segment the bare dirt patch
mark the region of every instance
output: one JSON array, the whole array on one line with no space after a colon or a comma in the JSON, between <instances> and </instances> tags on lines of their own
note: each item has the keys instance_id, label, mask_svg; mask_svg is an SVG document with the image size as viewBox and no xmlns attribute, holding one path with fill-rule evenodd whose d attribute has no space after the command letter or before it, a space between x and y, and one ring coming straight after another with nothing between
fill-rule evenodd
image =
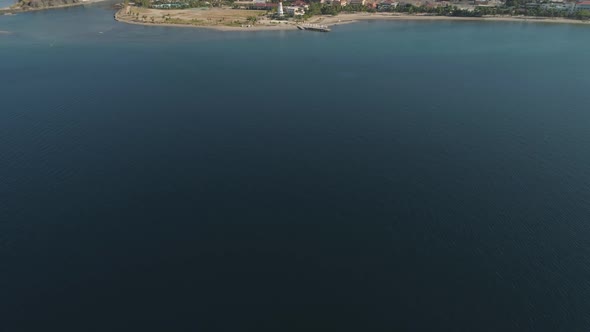
<instances>
[{"instance_id":1,"label":"bare dirt patch","mask_svg":"<svg viewBox=\"0 0 590 332\"><path fill-rule=\"evenodd\" d=\"M131 7L121 11L118 15L120 19L141 23L166 24L171 24L201 26L216 27L214 26L225 27L241 27L245 25L249 25L254 26L265 20L264 16L267 12L263 11L219 8L209 9L203 9L199 8L176 10L149 9L143 8Z\"/></svg>"}]
</instances>

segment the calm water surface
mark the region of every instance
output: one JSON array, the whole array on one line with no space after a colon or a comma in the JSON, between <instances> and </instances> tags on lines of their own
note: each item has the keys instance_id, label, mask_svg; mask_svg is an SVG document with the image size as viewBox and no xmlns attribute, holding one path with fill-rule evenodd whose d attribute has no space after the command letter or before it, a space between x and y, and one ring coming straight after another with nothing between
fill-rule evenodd
<instances>
[{"instance_id":1,"label":"calm water surface","mask_svg":"<svg viewBox=\"0 0 590 332\"><path fill-rule=\"evenodd\" d=\"M13 0L0 0L0 8L6 8L12 6L12 5L17 2Z\"/></svg>"},{"instance_id":2,"label":"calm water surface","mask_svg":"<svg viewBox=\"0 0 590 332\"><path fill-rule=\"evenodd\" d=\"M13 32L0 38L0 318L4 331L590 331L590 65L590 27L515 23L439 22L369 22L336 27L330 34L292 32L226 33L205 30L134 26L114 22L109 4L0 17L0 30Z\"/></svg>"}]
</instances>

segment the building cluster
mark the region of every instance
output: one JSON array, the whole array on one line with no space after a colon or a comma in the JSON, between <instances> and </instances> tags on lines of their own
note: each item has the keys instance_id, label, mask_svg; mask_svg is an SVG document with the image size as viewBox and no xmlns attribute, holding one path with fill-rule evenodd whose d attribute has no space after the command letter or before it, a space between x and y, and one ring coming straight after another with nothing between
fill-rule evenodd
<instances>
[{"instance_id":1,"label":"building cluster","mask_svg":"<svg viewBox=\"0 0 590 332\"><path fill-rule=\"evenodd\" d=\"M320 3L336 5L342 6L353 5L364 6L374 8L388 9L397 7L400 2L393 0L320 0Z\"/></svg>"},{"instance_id":2,"label":"building cluster","mask_svg":"<svg viewBox=\"0 0 590 332\"><path fill-rule=\"evenodd\" d=\"M304 15L309 6L308 4L301 0L297 0L292 3L288 6L285 7L285 12L290 16L300 16Z\"/></svg>"},{"instance_id":3,"label":"building cluster","mask_svg":"<svg viewBox=\"0 0 590 332\"><path fill-rule=\"evenodd\" d=\"M410 4L417 6L435 7L454 6L461 9L468 10L472 10L478 7L497 7L505 5L505 0L318 0L323 4L342 6L355 5L369 7L379 10L387 11L402 5ZM251 1L236 1L234 4L240 5L252 9L270 9L280 6L280 16L284 15L293 16L300 16L304 15L309 7L308 3L302 0L296 0L283 7L281 2L279 5L263 0L255 0ZM577 1L575 0L528 0L524 7L531 8L538 8L546 10L566 11L572 13L582 10L590 10L590 0Z\"/></svg>"},{"instance_id":4,"label":"building cluster","mask_svg":"<svg viewBox=\"0 0 590 332\"><path fill-rule=\"evenodd\" d=\"M526 4L526 8L539 8L545 10L567 11L571 13L583 10L590 10L590 1L575 2L563 0L551 0L547 2L530 2Z\"/></svg>"},{"instance_id":5,"label":"building cluster","mask_svg":"<svg viewBox=\"0 0 590 332\"><path fill-rule=\"evenodd\" d=\"M565 12L573 13L582 10L590 10L590 1L586 0L582 1L570 0L528 0L524 6L528 9L538 8L544 10L567 11ZM474 0L474 5L477 7L495 7L499 6L504 5L505 2L501 2L497 0Z\"/></svg>"},{"instance_id":6,"label":"building cluster","mask_svg":"<svg viewBox=\"0 0 590 332\"><path fill-rule=\"evenodd\" d=\"M282 16L286 15L291 16L300 16L304 15L309 6L307 3L301 0L297 0L291 3L290 5L284 6L282 2L276 3L267 2L267 0L255 0L251 1L236 1L232 4L241 8L261 10L268 10L276 8L278 16Z\"/></svg>"},{"instance_id":7,"label":"building cluster","mask_svg":"<svg viewBox=\"0 0 590 332\"><path fill-rule=\"evenodd\" d=\"M437 7L454 6L460 9L467 10L474 10L475 8L492 7L500 7L506 5L506 0L436 0L432 1L426 0L400 0L399 5L396 1L396 6L408 4L425 6L428 7ZM581 10L590 10L590 0L526 0L524 6L528 9L537 8L545 10L565 11L571 14ZM389 8L383 3L386 1L394 1L392 0L384 0L379 4L379 8Z\"/></svg>"}]
</instances>

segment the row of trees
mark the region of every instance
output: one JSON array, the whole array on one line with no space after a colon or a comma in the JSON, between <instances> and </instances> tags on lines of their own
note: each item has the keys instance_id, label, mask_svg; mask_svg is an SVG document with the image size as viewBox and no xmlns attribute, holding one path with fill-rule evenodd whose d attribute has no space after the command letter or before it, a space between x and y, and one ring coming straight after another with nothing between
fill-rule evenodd
<instances>
[{"instance_id":1,"label":"row of trees","mask_svg":"<svg viewBox=\"0 0 590 332\"><path fill-rule=\"evenodd\" d=\"M586 10L583 10L572 12L564 10L538 8L519 8L503 6L504 7L477 7L473 10L467 10L458 8L454 6L429 7L421 6L414 6L409 4L396 7L390 7L384 11L407 13L411 14L418 13L423 13L441 16L472 17L479 17L489 15L521 15L543 17L560 17L578 19L590 19L590 11Z\"/></svg>"},{"instance_id":2,"label":"row of trees","mask_svg":"<svg viewBox=\"0 0 590 332\"><path fill-rule=\"evenodd\" d=\"M439 16L470 17L478 17L490 15L505 15L509 16L516 15L521 15L543 17L560 17L578 19L590 19L590 11L584 10L573 12L563 10L536 8L527 8L523 5L526 0L508 0L506 4L511 3L513 6L506 5L501 7L477 7L473 10L461 9L455 6L442 6L436 7L416 6L409 4L383 9L379 11L395 12L413 14L424 13ZM375 12L376 10L371 7L356 5L341 6L335 5L321 4L317 2L309 3L309 8L303 18L309 18L316 15L336 15L342 12Z\"/></svg>"},{"instance_id":3,"label":"row of trees","mask_svg":"<svg viewBox=\"0 0 590 332\"><path fill-rule=\"evenodd\" d=\"M306 10L306 14L302 18L308 18L317 15L336 15L342 12L376 12L375 8L355 4L353 5L342 6L338 5L323 4L316 2L309 4L309 8Z\"/></svg>"},{"instance_id":4,"label":"row of trees","mask_svg":"<svg viewBox=\"0 0 590 332\"><path fill-rule=\"evenodd\" d=\"M483 13L476 11L471 11L460 9L454 6L434 7L408 5L406 5L395 7L391 7L383 11L406 13L410 14L419 13L426 13L441 16L460 16L464 17L481 16ZM376 12L377 10L371 7L358 5L349 5L345 6L333 5L329 5L317 3L311 3L304 17L307 18L317 15L336 15L342 12Z\"/></svg>"},{"instance_id":5,"label":"row of trees","mask_svg":"<svg viewBox=\"0 0 590 332\"><path fill-rule=\"evenodd\" d=\"M479 7L475 9L484 15L521 15L541 17L557 17L581 19L587 19L590 12L586 10L582 10L573 12L566 10L561 10L549 8L543 8L539 7L533 8L527 8L526 6L520 7L512 7L505 6L501 7Z\"/></svg>"},{"instance_id":6,"label":"row of trees","mask_svg":"<svg viewBox=\"0 0 590 332\"><path fill-rule=\"evenodd\" d=\"M482 13L476 10L472 11L464 9L461 9L455 6L441 6L437 7L415 6L409 4L396 7L391 7L388 9L389 11L405 13L411 14L418 13L423 13L430 14L438 16L444 16L467 17L478 17L482 16Z\"/></svg>"},{"instance_id":7,"label":"row of trees","mask_svg":"<svg viewBox=\"0 0 590 332\"><path fill-rule=\"evenodd\" d=\"M158 0L154 1L150 0L135 0L136 5L147 8L157 5L170 4L176 5L170 8L172 9L185 8L197 8L213 6L214 7L234 3L230 0L211 0L207 1L199 0ZM125 0L125 3L128 4L129 0Z\"/></svg>"}]
</instances>

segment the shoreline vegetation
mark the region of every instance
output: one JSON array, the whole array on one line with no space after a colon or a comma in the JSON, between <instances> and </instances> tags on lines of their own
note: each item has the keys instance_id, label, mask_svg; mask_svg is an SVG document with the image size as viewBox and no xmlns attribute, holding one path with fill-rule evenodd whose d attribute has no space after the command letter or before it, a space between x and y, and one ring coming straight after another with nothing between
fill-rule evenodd
<instances>
[{"instance_id":1,"label":"shoreline vegetation","mask_svg":"<svg viewBox=\"0 0 590 332\"><path fill-rule=\"evenodd\" d=\"M278 20L266 15L266 11L225 8L219 8L159 9L138 7L127 5L116 12L114 19L120 22L150 26L163 26L182 27L205 28L223 31L254 31L277 30L296 30L298 24L304 23L309 24L321 24L329 27L339 25L371 20L442 21L474 21L507 22L548 23L575 24L590 25L590 21L559 17L519 16L499 15L471 16L445 16L439 15L382 12L357 12L341 13L337 15L315 15L310 17L291 20Z\"/></svg>"},{"instance_id":2,"label":"shoreline vegetation","mask_svg":"<svg viewBox=\"0 0 590 332\"><path fill-rule=\"evenodd\" d=\"M118 21L131 24L182 27L208 28L223 31L242 31L279 30L293 30L297 29L295 21L277 20L266 17L266 11L224 8L198 8L171 10L156 9L130 6L125 6L115 13L114 19Z\"/></svg>"}]
</instances>

